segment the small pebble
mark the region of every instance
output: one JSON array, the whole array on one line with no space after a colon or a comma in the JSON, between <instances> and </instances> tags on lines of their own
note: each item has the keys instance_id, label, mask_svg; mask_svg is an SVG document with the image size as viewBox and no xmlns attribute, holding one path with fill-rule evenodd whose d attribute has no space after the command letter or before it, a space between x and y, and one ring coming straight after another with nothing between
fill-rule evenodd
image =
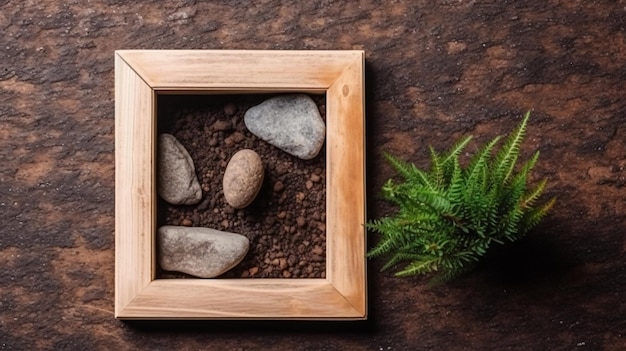
<instances>
[{"instance_id":1,"label":"small pebble","mask_svg":"<svg viewBox=\"0 0 626 351\"><path fill-rule=\"evenodd\" d=\"M248 270L251 277L252 276L253 276L258 273L259 268L255 266L256 267L253 267Z\"/></svg>"},{"instance_id":2,"label":"small pebble","mask_svg":"<svg viewBox=\"0 0 626 351\"><path fill-rule=\"evenodd\" d=\"M321 178L320 177L320 176L316 174L312 174L310 177L310 180L315 183L319 182Z\"/></svg>"},{"instance_id":3,"label":"small pebble","mask_svg":"<svg viewBox=\"0 0 626 351\"><path fill-rule=\"evenodd\" d=\"M238 132L235 132L231 134L231 135L224 139L224 144L226 145L230 145L237 144L244 140L246 138L245 137L242 133Z\"/></svg>"},{"instance_id":4,"label":"small pebble","mask_svg":"<svg viewBox=\"0 0 626 351\"><path fill-rule=\"evenodd\" d=\"M273 188L274 192L280 192L284 189L284 185L281 181L277 181L274 185Z\"/></svg>"},{"instance_id":5,"label":"small pebble","mask_svg":"<svg viewBox=\"0 0 626 351\"><path fill-rule=\"evenodd\" d=\"M283 277L288 278L292 277L291 276L291 274L288 270L284 270L283 273Z\"/></svg>"},{"instance_id":6,"label":"small pebble","mask_svg":"<svg viewBox=\"0 0 626 351\"><path fill-rule=\"evenodd\" d=\"M311 180L307 180L305 184L305 185L307 189L311 189L313 186L313 182Z\"/></svg>"},{"instance_id":7,"label":"small pebble","mask_svg":"<svg viewBox=\"0 0 626 351\"><path fill-rule=\"evenodd\" d=\"M223 177L223 192L226 202L232 207L239 209L246 207L251 204L259 192L263 183L264 175L264 167L262 159L255 151L248 149L243 149L234 154L229 161Z\"/></svg>"},{"instance_id":8,"label":"small pebble","mask_svg":"<svg viewBox=\"0 0 626 351\"><path fill-rule=\"evenodd\" d=\"M278 212L277 217L280 219L284 219L286 217L286 213L287 212L283 211L279 213Z\"/></svg>"},{"instance_id":9,"label":"small pebble","mask_svg":"<svg viewBox=\"0 0 626 351\"><path fill-rule=\"evenodd\" d=\"M197 209L200 210L204 210L208 208L210 204L210 200L209 198L205 198L198 206Z\"/></svg>"},{"instance_id":10,"label":"small pebble","mask_svg":"<svg viewBox=\"0 0 626 351\"><path fill-rule=\"evenodd\" d=\"M228 116L233 116L237 111L237 107L235 104L231 103L227 103L224 107L224 113Z\"/></svg>"},{"instance_id":11,"label":"small pebble","mask_svg":"<svg viewBox=\"0 0 626 351\"><path fill-rule=\"evenodd\" d=\"M296 195L296 199L299 203L300 202L305 199L305 194L302 192L298 192Z\"/></svg>"},{"instance_id":12,"label":"small pebble","mask_svg":"<svg viewBox=\"0 0 626 351\"><path fill-rule=\"evenodd\" d=\"M297 259L295 255L291 254L293 255L290 255L287 261L290 266L294 266L296 262Z\"/></svg>"},{"instance_id":13,"label":"small pebble","mask_svg":"<svg viewBox=\"0 0 626 351\"><path fill-rule=\"evenodd\" d=\"M312 255L311 257L311 261L318 262L320 262L324 260L324 258L320 255Z\"/></svg>"},{"instance_id":14,"label":"small pebble","mask_svg":"<svg viewBox=\"0 0 626 351\"><path fill-rule=\"evenodd\" d=\"M217 120L212 124L210 128L215 131L224 131L232 129L232 125L230 121L224 120Z\"/></svg>"},{"instance_id":15,"label":"small pebble","mask_svg":"<svg viewBox=\"0 0 626 351\"><path fill-rule=\"evenodd\" d=\"M296 219L298 227L302 227L301 228L306 226L306 219L303 217L301 216Z\"/></svg>"},{"instance_id":16,"label":"small pebble","mask_svg":"<svg viewBox=\"0 0 626 351\"><path fill-rule=\"evenodd\" d=\"M181 222L182 227L183 226L190 227L194 224L193 223L190 219L186 218Z\"/></svg>"}]
</instances>

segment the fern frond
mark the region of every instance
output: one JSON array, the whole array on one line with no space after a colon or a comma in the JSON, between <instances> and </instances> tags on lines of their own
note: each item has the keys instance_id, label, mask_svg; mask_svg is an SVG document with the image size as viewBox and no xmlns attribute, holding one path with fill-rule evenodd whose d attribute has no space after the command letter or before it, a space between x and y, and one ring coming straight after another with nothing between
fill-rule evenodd
<instances>
[{"instance_id":1,"label":"fern frond","mask_svg":"<svg viewBox=\"0 0 626 351\"><path fill-rule=\"evenodd\" d=\"M432 256L434 257L425 257L420 260L414 261L408 265L402 270L394 274L398 277L429 273L438 270L438 265L441 260L441 257Z\"/></svg>"},{"instance_id":2,"label":"fern frond","mask_svg":"<svg viewBox=\"0 0 626 351\"><path fill-rule=\"evenodd\" d=\"M410 179L411 177L411 166L410 164L395 157L390 154L385 152L383 155L387 160L393 167L402 177L406 179Z\"/></svg>"},{"instance_id":3,"label":"fern frond","mask_svg":"<svg viewBox=\"0 0 626 351\"><path fill-rule=\"evenodd\" d=\"M427 173L419 169L413 164L404 161L394 156L387 153L382 154L393 167L406 181L411 182L416 182L432 191L436 191L436 184Z\"/></svg>"},{"instance_id":4,"label":"fern frond","mask_svg":"<svg viewBox=\"0 0 626 351\"><path fill-rule=\"evenodd\" d=\"M441 165L443 168L451 166L455 160L459 161L458 160L459 155L471 140L474 137L470 136L466 136L458 142L441 158Z\"/></svg>"},{"instance_id":5,"label":"fern frond","mask_svg":"<svg viewBox=\"0 0 626 351\"><path fill-rule=\"evenodd\" d=\"M444 171L442 163L440 157L431 145L429 147L431 162L431 169L430 173L437 187L441 187L444 183Z\"/></svg>"},{"instance_id":6,"label":"fern frond","mask_svg":"<svg viewBox=\"0 0 626 351\"><path fill-rule=\"evenodd\" d=\"M432 288L439 285L453 280L467 273L473 269L476 265L477 259L475 261L469 262L462 267L458 269L454 270L448 270L440 274L435 276L428 282L428 286Z\"/></svg>"},{"instance_id":7,"label":"fern frond","mask_svg":"<svg viewBox=\"0 0 626 351\"><path fill-rule=\"evenodd\" d=\"M527 123L530 115L530 111L527 111L521 123L511 135L507 139L504 145L496 156L496 161L495 165L494 178L504 183L508 179L512 172L518 157L520 149L520 146L524 136Z\"/></svg>"},{"instance_id":8,"label":"fern frond","mask_svg":"<svg viewBox=\"0 0 626 351\"><path fill-rule=\"evenodd\" d=\"M544 218L547 213L554 205L556 201L556 197L554 197L542 205L536 208L534 208L525 214L522 220L522 225L519 232L525 233L534 227Z\"/></svg>"},{"instance_id":9,"label":"fern frond","mask_svg":"<svg viewBox=\"0 0 626 351\"><path fill-rule=\"evenodd\" d=\"M462 175L462 171L458 159L454 159L453 164L453 169L450 181L450 184L447 190L447 194L446 198L453 203L460 204L464 193L465 183Z\"/></svg>"},{"instance_id":10,"label":"fern frond","mask_svg":"<svg viewBox=\"0 0 626 351\"><path fill-rule=\"evenodd\" d=\"M480 185L483 189L487 182L486 179L487 173L488 161L492 151L496 144L500 141L501 137L499 135L490 142L472 158L469 165L467 169L467 181L468 185Z\"/></svg>"},{"instance_id":11,"label":"fern frond","mask_svg":"<svg viewBox=\"0 0 626 351\"><path fill-rule=\"evenodd\" d=\"M547 179L543 178L545 179L540 180L538 184L529 192L527 193L522 197L520 206L525 209L529 209L540 196L542 193L547 183Z\"/></svg>"},{"instance_id":12,"label":"fern frond","mask_svg":"<svg viewBox=\"0 0 626 351\"><path fill-rule=\"evenodd\" d=\"M381 269L381 271L384 271L402 262L407 261L416 261L421 259L423 255L412 253L399 252L395 254L394 253L393 257L386 262Z\"/></svg>"}]
</instances>

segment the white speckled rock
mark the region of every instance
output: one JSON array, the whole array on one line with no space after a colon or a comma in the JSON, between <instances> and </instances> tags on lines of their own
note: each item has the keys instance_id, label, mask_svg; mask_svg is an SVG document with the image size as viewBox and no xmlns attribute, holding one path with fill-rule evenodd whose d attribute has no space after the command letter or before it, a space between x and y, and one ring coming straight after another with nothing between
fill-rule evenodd
<instances>
[{"instance_id":1,"label":"white speckled rock","mask_svg":"<svg viewBox=\"0 0 626 351\"><path fill-rule=\"evenodd\" d=\"M269 99L258 105L247 110L244 116L245 125L253 134L286 152L303 159L312 159L318 154L324 142L326 129L324 122L314 101L307 94L291 94L277 96Z\"/></svg>"},{"instance_id":2,"label":"white speckled rock","mask_svg":"<svg viewBox=\"0 0 626 351\"><path fill-rule=\"evenodd\" d=\"M255 151L248 149L243 149L234 154L231 158L225 170L223 181L223 190L226 202L231 206L238 209L248 206L256 197L263 183L264 175L264 168L263 163L260 157Z\"/></svg>"},{"instance_id":3,"label":"white speckled rock","mask_svg":"<svg viewBox=\"0 0 626 351\"><path fill-rule=\"evenodd\" d=\"M193 161L187 150L184 147L175 137L169 134L160 134L158 138L158 194L167 202L178 205L182 204L189 205L199 203L202 198L202 191L196 175Z\"/></svg>"},{"instance_id":4,"label":"white speckled rock","mask_svg":"<svg viewBox=\"0 0 626 351\"><path fill-rule=\"evenodd\" d=\"M165 270L181 272L203 278L211 278L216 277L235 267L247 254L249 247L249 240L243 235L215 230L208 228L173 226L163 226L158 229L157 233L159 265Z\"/></svg>"}]
</instances>

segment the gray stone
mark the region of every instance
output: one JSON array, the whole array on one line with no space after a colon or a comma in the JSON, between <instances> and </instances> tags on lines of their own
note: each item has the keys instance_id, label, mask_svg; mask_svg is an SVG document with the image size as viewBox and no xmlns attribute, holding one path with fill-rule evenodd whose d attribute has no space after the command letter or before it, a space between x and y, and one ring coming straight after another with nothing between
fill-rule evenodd
<instances>
[{"instance_id":1,"label":"gray stone","mask_svg":"<svg viewBox=\"0 0 626 351\"><path fill-rule=\"evenodd\" d=\"M324 142L325 136L325 124L314 101L306 94L291 94L277 96L269 99L258 105L247 110L244 116L245 126L258 137L288 153L303 159L312 159L318 154Z\"/></svg>"},{"instance_id":2,"label":"gray stone","mask_svg":"<svg viewBox=\"0 0 626 351\"><path fill-rule=\"evenodd\" d=\"M236 266L247 254L249 247L249 240L243 235L215 230L208 228L173 226L163 226L158 229L157 233L159 266L164 270L181 272L203 278L211 278L219 276Z\"/></svg>"},{"instance_id":3,"label":"gray stone","mask_svg":"<svg viewBox=\"0 0 626 351\"><path fill-rule=\"evenodd\" d=\"M225 170L223 181L223 192L227 203L234 208L240 209L245 207L252 203L259 191L263 183L264 175L264 168L263 163L260 157L255 151L248 149L243 149L234 154L231 158Z\"/></svg>"},{"instance_id":4,"label":"gray stone","mask_svg":"<svg viewBox=\"0 0 626 351\"><path fill-rule=\"evenodd\" d=\"M196 175L193 161L187 150L184 147L175 137L169 134L160 134L158 138L158 194L166 201L172 204L178 205L182 204L189 205L199 203L202 198L202 191Z\"/></svg>"}]
</instances>

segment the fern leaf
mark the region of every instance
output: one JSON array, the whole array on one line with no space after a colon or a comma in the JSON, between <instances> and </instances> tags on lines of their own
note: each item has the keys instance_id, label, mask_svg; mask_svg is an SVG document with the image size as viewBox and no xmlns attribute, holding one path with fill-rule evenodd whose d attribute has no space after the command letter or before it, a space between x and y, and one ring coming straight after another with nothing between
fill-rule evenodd
<instances>
[{"instance_id":1,"label":"fern leaf","mask_svg":"<svg viewBox=\"0 0 626 351\"><path fill-rule=\"evenodd\" d=\"M388 237L380 240L376 246L370 250L367 254L367 256L371 258L381 256L388 253L393 250L396 245L396 242L393 237Z\"/></svg>"},{"instance_id":2,"label":"fern leaf","mask_svg":"<svg viewBox=\"0 0 626 351\"><path fill-rule=\"evenodd\" d=\"M542 193L547 183L547 179L543 178L545 179L540 180L539 182L531 191L524 195L521 201L521 207L525 209L529 209L540 196Z\"/></svg>"},{"instance_id":3,"label":"fern leaf","mask_svg":"<svg viewBox=\"0 0 626 351\"><path fill-rule=\"evenodd\" d=\"M512 134L507 139L503 147L498 153L496 157L495 172L495 177L498 181L505 182L510 177L518 157L520 149L520 146L524 136L527 123L530 115L530 110L525 115L522 122Z\"/></svg>"},{"instance_id":4,"label":"fern leaf","mask_svg":"<svg viewBox=\"0 0 626 351\"><path fill-rule=\"evenodd\" d=\"M520 228L520 232L525 233L537 225L541 220L554 205L556 201L556 197L552 197L549 201L538 207L533 209L526 213L522 220L522 224Z\"/></svg>"},{"instance_id":5,"label":"fern leaf","mask_svg":"<svg viewBox=\"0 0 626 351\"><path fill-rule=\"evenodd\" d=\"M433 181L426 172L419 169L413 164L408 163L402 160L387 153L383 153L384 156L387 160L400 175L408 181L416 181L420 184L426 187L431 191L435 191L436 187Z\"/></svg>"},{"instance_id":6,"label":"fern leaf","mask_svg":"<svg viewBox=\"0 0 626 351\"><path fill-rule=\"evenodd\" d=\"M476 266L477 257L474 262L470 262L466 264L462 267L458 269L454 270L448 270L439 275L434 276L429 282L428 285L431 288L450 281L457 278L466 273L472 270Z\"/></svg>"},{"instance_id":7,"label":"fern leaf","mask_svg":"<svg viewBox=\"0 0 626 351\"><path fill-rule=\"evenodd\" d=\"M453 169L449 187L447 193L447 197L451 202L456 203L460 203L463 196L463 194L465 183L464 184L461 168L457 158L453 163Z\"/></svg>"},{"instance_id":8,"label":"fern leaf","mask_svg":"<svg viewBox=\"0 0 626 351\"><path fill-rule=\"evenodd\" d=\"M478 153L473 157L467 169L467 184L475 184L483 186L486 182L486 177L487 173L486 170L488 166L488 161L492 151L495 146L501 138L499 135L490 142Z\"/></svg>"},{"instance_id":9,"label":"fern leaf","mask_svg":"<svg viewBox=\"0 0 626 351\"><path fill-rule=\"evenodd\" d=\"M414 261L408 265L402 270L394 274L399 277L405 276L409 276L419 274L429 273L438 269L438 263L441 261L441 257L433 257L425 257L418 261Z\"/></svg>"},{"instance_id":10,"label":"fern leaf","mask_svg":"<svg viewBox=\"0 0 626 351\"><path fill-rule=\"evenodd\" d=\"M454 145L441 159L441 166L445 168L446 167L452 166L453 162L458 159L458 157L462 151L471 140L473 136L466 136Z\"/></svg>"},{"instance_id":11,"label":"fern leaf","mask_svg":"<svg viewBox=\"0 0 626 351\"><path fill-rule=\"evenodd\" d=\"M429 148L431 159L431 175L437 187L441 187L444 182L444 172L441 160L439 156L432 146L429 146Z\"/></svg>"},{"instance_id":12,"label":"fern leaf","mask_svg":"<svg viewBox=\"0 0 626 351\"><path fill-rule=\"evenodd\" d=\"M422 255L420 254L407 253L403 252L398 252L390 259L389 259L381 269L381 271L384 271L404 261L416 261L422 258Z\"/></svg>"},{"instance_id":13,"label":"fern leaf","mask_svg":"<svg viewBox=\"0 0 626 351\"><path fill-rule=\"evenodd\" d=\"M411 174L410 169L411 168L410 164L385 152L383 155L387 160L394 168L403 178L407 179L411 178Z\"/></svg>"}]
</instances>

